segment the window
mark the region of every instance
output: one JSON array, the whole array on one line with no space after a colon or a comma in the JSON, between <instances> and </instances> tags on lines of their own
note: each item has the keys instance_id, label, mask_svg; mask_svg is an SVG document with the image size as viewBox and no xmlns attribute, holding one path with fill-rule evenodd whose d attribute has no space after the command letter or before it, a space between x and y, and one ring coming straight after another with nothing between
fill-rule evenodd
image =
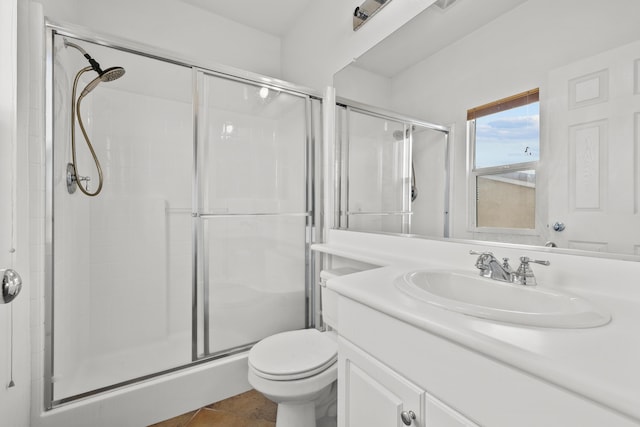
<instances>
[{"instance_id":1,"label":"window","mask_svg":"<svg viewBox=\"0 0 640 427\"><path fill-rule=\"evenodd\" d=\"M474 196L471 205L472 229L484 228L535 229L536 169L540 157L539 90L535 89L471 109L467 111L470 164L470 186Z\"/></svg>"}]
</instances>

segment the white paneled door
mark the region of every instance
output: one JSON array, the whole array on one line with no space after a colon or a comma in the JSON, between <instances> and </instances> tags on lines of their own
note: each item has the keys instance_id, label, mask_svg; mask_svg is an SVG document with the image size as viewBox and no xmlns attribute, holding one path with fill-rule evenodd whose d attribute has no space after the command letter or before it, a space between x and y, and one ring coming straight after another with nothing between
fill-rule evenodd
<instances>
[{"instance_id":1,"label":"white paneled door","mask_svg":"<svg viewBox=\"0 0 640 427\"><path fill-rule=\"evenodd\" d=\"M549 85L546 96L546 121L549 125L544 156L549 179L549 240L554 241L559 247L630 254L640 254L639 188L640 104L640 43L634 43L587 58L555 70L549 74Z\"/></svg>"}]
</instances>

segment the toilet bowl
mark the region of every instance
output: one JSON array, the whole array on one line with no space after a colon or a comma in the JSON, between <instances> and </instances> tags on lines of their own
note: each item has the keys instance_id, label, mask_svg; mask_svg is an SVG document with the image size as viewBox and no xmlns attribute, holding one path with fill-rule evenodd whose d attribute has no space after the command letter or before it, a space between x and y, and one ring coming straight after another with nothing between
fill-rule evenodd
<instances>
[{"instance_id":1,"label":"toilet bowl","mask_svg":"<svg viewBox=\"0 0 640 427\"><path fill-rule=\"evenodd\" d=\"M249 382L253 387L278 405L276 427L336 427L337 416L337 333L333 331L321 332L315 329L307 329L280 333L266 338L255 345L249 353L248 359L249 371L248 376ZM317 290L320 301L317 323L322 328L334 329L337 324L337 314L336 309L326 312L322 308L327 293L322 291L329 279L361 271L352 267L342 267L330 270L320 271L320 282Z\"/></svg>"},{"instance_id":2,"label":"toilet bowl","mask_svg":"<svg viewBox=\"0 0 640 427\"><path fill-rule=\"evenodd\" d=\"M254 346L248 356L249 367L248 380L251 385L269 399L278 404L276 427L317 427L317 419L323 419L323 423L335 416L337 367L337 344L335 332L321 332L315 329L307 329L280 333L266 338Z\"/></svg>"}]
</instances>

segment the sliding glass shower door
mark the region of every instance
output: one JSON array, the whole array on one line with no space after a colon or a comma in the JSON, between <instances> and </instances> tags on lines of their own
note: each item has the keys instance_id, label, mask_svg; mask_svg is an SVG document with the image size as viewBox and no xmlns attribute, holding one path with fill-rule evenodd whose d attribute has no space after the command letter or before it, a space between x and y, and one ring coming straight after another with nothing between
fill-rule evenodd
<instances>
[{"instance_id":1,"label":"sliding glass shower door","mask_svg":"<svg viewBox=\"0 0 640 427\"><path fill-rule=\"evenodd\" d=\"M339 205L341 210L339 221L340 227L356 231L371 231L405 233L410 231L412 213L410 196L411 186L411 139L408 125L402 121L376 115L349 107L337 107L337 144L339 149L340 173Z\"/></svg>"},{"instance_id":2,"label":"sliding glass shower door","mask_svg":"<svg viewBox=\"0 0 640 427\"><path fill-rule=\"evenodd\" d=\"M47 43L47 98L46 237L47 241L46 280L45 404L48 408L185 367L207 358L219 358L242 351L264 337L282 331L303 328L311 324L313 262L310 254L316 195L314 188L322 101L280 82L271 85L266 78L208 71L186 63L81 37L59 29L49 29ZM92 198L68 186L72 125L77 139L77 177L93 193L100 179L88 147L80 136L86 131L101 164L104 180L101 192ZM98 81L79 50L85 50L107 66L121 66L127 71L118 81ZM84 101L74 106L81 114L85 129L71 121L74 79Z\"/></svg>"},{"instance_id":3,"label":"sliding glass shower door","mask_svg":"<svg viewBox=\"0 0 640 427\"><path fill-rule=\"evenodd\" d=\"M310 173L312 169L311 136L307 118L310 113L312 101L307 97L263 85L249 83L202 72L198 76L198 92L201 96L198 111L198 233L201 256L198 264L199 284L202 318L198 322L202 340L198 350L198 357L229 352L281 331L304 328L307 323L306 307L310 225L312 209Z\"/></svg>"},{"instance_id":4,"label":"sliding glass shower door","mask_svg":"<svg viewBox=\"0 0 640 427\"><path fill-rule=\"evenodd\" d=\"M44 377L52 382L47 389L47 401L62 403L88 393L186 364L191 362L191 203L193 146L192 105L192 73L190 68L136 55L69 37L56 36L50 39L53 58L50 74L52 89L52 114L49 118L53 133L48 169L50 175L48 224L51 249L48 276L48 362ZM68 185L68 164L71 160L72 87L75 74L88 64L82 54L65 42L73 42L108 67L116 65L126 68L125 76L115 81L102 82L87 94L79 110L104 175L102 191L93 198ZM91 193L97 190L99 176L77 120L74 119L77 155L77 174ZM83 74L78 83L79 91L92 83L96 73ZM159 84L171 80L171 85Z\"/></svg>"}]
</instances>

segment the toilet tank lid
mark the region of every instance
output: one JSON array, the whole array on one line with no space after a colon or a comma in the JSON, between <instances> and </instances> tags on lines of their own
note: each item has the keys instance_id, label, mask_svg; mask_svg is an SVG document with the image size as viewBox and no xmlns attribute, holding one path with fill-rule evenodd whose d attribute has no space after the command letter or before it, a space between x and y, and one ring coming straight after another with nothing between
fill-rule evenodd
<instances>
[{"instance_id":1,"label":"toilet tank lid","mask_svg":"<svg viewBox=\"0 0 640 427\"><path fill-rule=\"evenodd\" d=\"M337 342L327 334L314 329L307 329L280 333L264 339L255 345L250 352L248 358L252 368L267 377L303 377L320 372L332 365L337 359Z\"/></svg>"}]
</instances>

